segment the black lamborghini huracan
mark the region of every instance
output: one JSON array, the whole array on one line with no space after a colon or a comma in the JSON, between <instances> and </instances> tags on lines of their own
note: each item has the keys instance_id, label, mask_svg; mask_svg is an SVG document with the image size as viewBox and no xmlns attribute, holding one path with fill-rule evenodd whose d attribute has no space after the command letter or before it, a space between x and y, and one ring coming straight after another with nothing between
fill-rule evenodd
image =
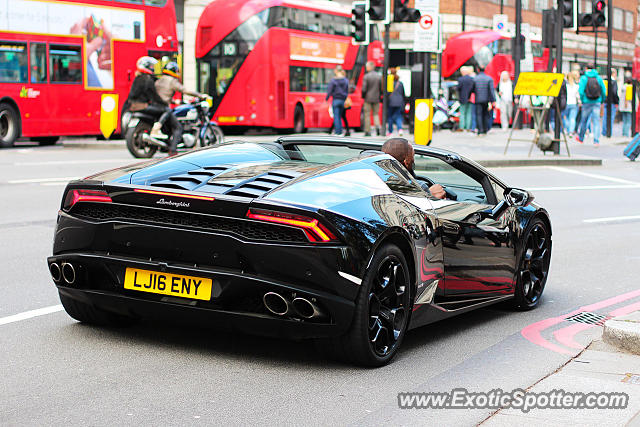
<instances>
[{"instance_id":1,"label":"black lamborghini huracan","mask_svg":"<svg viewBox=\"0 0 640 427\"><path fill-rule=\"evenodd\" d=\"M507 299L517 309L531 309L539 303L547 278L551 253L551 226L548 212L533 203L533 196L526 190L511 188L479 165L452 152L415 145L415 178L402 164L380 150L381 142L324 136L290 136L270 142L233 142L167 159L162 159L112 170L69 183L64 192L48 266L67 314L80 321L102 325L128 325L141 318L187 320L214 328L228 326L246 332L297 338L314 338L321 347L360 365L378 366L389 362L398 350L406 330ZM448 197L444 199L431 198L422 188L424 183L444 185Z\"/></svg>"}]
</instances>

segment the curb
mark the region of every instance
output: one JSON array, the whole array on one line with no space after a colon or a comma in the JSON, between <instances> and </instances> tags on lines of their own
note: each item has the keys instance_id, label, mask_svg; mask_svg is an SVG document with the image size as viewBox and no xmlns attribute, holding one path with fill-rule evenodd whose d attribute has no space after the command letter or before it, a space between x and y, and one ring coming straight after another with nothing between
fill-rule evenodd
<instances>
[{"instance_id":1,"label":"curb","mask_svg":"<svg viewBox=\"0 0 640 427\"><path fill-rule=\"evenodd\" d=\"M602 159L588 158L552 158L546 159L542 158L540 159L492 159L476 160L476 162L483 166L488 168L495 167L514 167L537 166L552 166L556 165L571 166L602 166Z\"/></svg>"},{"instance_id":2,"label":"curb","mask_svg":"<svg viewBox=\"0 0 640 427\"><path fill-rule=\"evenodd\" d=\"M609 344L627 352L640 355L640 310L630 314L611 319L605 322L602 336L604 341Z\"/></svg>"},{"instance_id":3,"label":"curb","mask_svg":"<svg viewBox=\"0 0 640 427\"><path fill-rule=\"evenodd\" d=\"M90 149L126 149L126 145L124 140L120 140L110 141L105 141L85 142L63 141L61 145L65 148Z\"/></svg>"}]
</instances>

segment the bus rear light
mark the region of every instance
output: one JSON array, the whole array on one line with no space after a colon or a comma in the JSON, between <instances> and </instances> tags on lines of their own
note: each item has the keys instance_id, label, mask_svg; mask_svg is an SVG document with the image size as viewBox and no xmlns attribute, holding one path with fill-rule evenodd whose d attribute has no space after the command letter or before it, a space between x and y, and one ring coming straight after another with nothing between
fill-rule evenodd
<instances>
[{"instance_id":1,"label":"bus rear light","mask_svg":"<svg viewBox=\"0 0 640 427\"><path fill-rule=\"evenodd\" d=\"M66 198L65 197L64 209L68 211L70 209L78 202L92 202L111 203L112 201L111 197L107 193L106 191L100 190L75 189L68 192Z\"/></svg>"},{"instance_id":2,"label":"bus rear light","mask_svg":"<svg viewBox=\"0 0 640 427\"><path fill-rule=\"evenodd\" d=\"M325 226L316 219L308 217L292 214L267 210L257 209L249 209L246 215L247 218L257 220L287 225L302 229L310 242L319 243L325 243L338 241L337 237Z\"/></svg>"}]
</instances>

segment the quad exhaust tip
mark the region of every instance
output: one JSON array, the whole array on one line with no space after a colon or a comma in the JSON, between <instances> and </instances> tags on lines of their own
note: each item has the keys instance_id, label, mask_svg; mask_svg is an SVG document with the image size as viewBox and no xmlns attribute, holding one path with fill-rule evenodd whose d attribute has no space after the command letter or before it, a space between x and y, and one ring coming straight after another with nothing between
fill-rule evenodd
<instances>
[{"instance_id":1,"label":"quad exhaust tip","mask_svg":"<svg viewBox=\"0 0 640 427\"><path fill-rule=\"evenodd\" d=\"M293 299L292 303L293 307L298 314L302 317L307 319L316 318L324 315L317 305L311 301L305 298L298 297Z\"/></svg>"},{"instance_id":2,"label":"quad exhaust tip","mask_svg":"<svg viewBox=\"0 0 640 427\"><path fill-rule=\"evenodd\" d=\"M62 266L62 276L65 282L71 285L75 282L76 278L76 272L74 266L70 263L63 263Z\"/></svg>"},{"instance_id":3,"label":"quad exhaust tip","mask_svg":"<svg viewBox=\"0 0 640 427\"><path fill-rule=\"evenodd\" d=\"M52 277L55 282L59 282L61 280L62 276L61 270L59 265L55 262L50 264L50 273Z\"/></svg>"},{"instance_id":4,"label":"quad exhaust tip","mask_svg":"<svg viewBox=\"0 0 640 427\"><path fill-rule=\"evenodd\" d=\"M281 295L277 293L273 292L266 292L263 297L263 302L266 308L271 312L276 315L283 316L289 313L289 302Z\"/></svg>"}]
</instances>

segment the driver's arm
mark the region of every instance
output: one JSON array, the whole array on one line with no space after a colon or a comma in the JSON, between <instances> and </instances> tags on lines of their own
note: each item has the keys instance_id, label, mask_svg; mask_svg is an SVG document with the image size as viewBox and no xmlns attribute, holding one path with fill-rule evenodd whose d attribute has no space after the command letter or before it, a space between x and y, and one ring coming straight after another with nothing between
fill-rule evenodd
<instances>
[{"instance_id":1,"label":"driver's arm","mask_svg":"<svg viewBox=\"0 0 640 427\"><path fill-rule=\"evenodd\" d=\"M439 184L435 184L428 188L431 195L432 196L438 199L443 199L446 197L446 193L443 187Z\"/></svg>"}]
</instances>

